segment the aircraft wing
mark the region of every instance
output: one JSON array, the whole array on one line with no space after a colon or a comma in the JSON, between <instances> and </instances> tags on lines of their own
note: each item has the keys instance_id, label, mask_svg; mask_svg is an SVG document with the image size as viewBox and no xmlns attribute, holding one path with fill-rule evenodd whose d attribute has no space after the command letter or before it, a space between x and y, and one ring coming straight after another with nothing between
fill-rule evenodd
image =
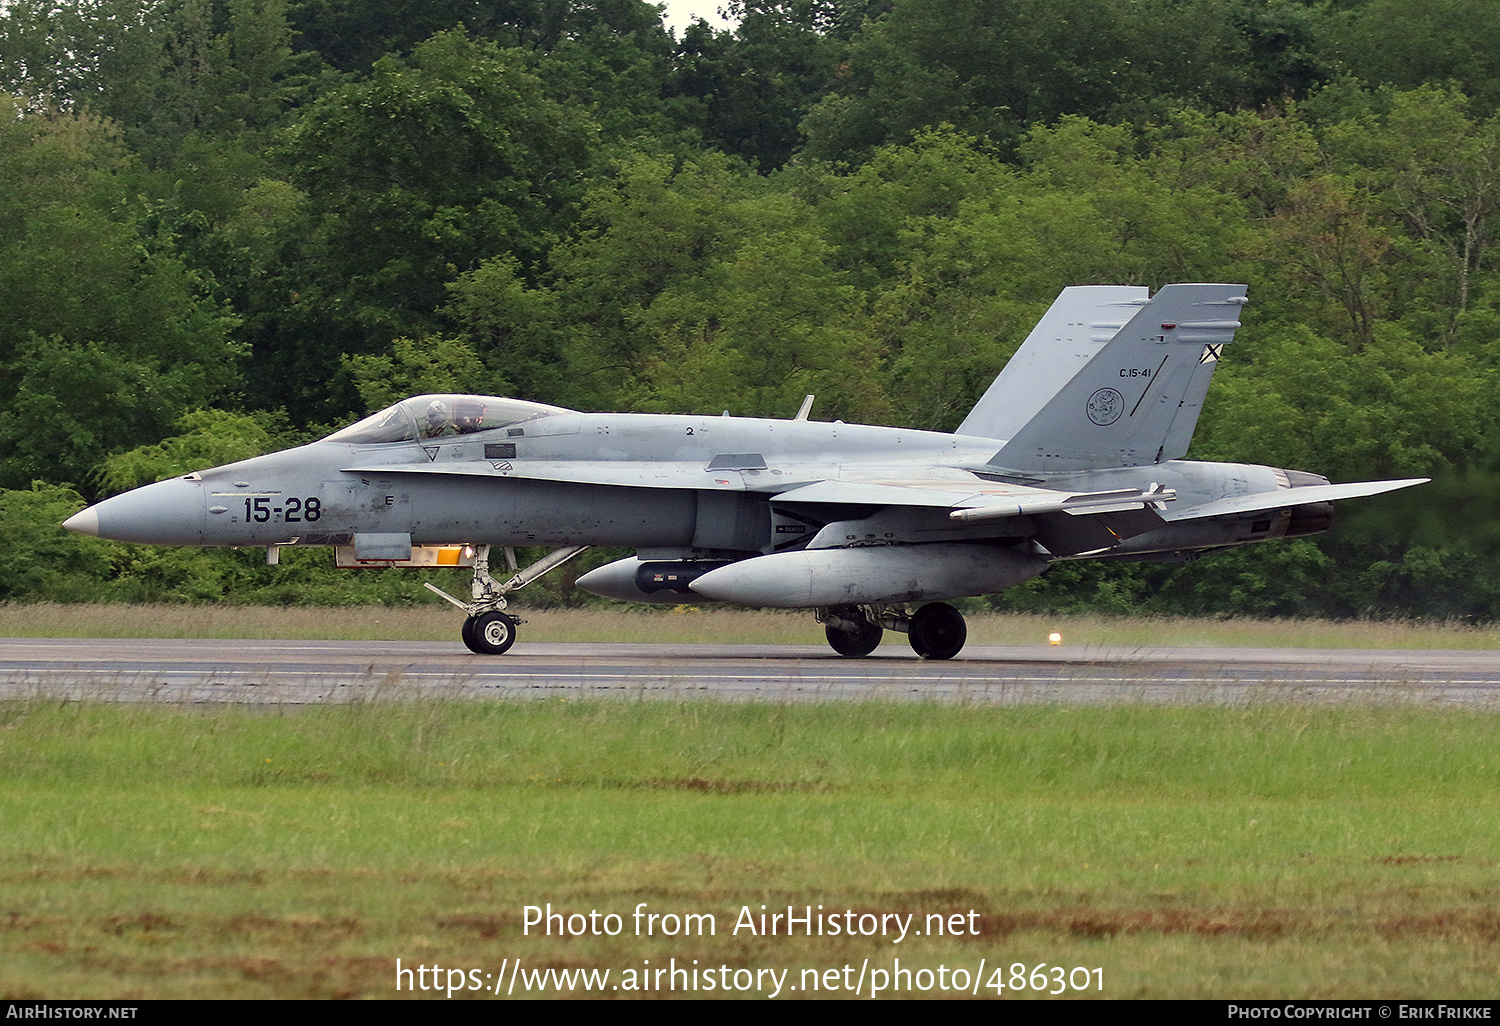
<instances>
[{"instance_id":1,"label":"aircraft wing","mask_svg":"<svg viewBox=\"0 0 1500 1026\"><path fill-rule=\"evenodd\" d=\"M1173 522L1291 507L1373 495L1426 483L1430 478L1409 479L1307 486L1290 489L1281 489L1227 498L1172 512L1164 518L1169 522Z\"/></svg>"}]
</instances>

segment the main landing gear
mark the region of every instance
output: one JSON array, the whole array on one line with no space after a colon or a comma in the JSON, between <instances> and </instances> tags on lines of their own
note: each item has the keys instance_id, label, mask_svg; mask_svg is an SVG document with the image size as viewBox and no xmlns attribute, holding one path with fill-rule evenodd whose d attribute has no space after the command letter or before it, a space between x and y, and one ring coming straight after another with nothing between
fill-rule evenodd
<instances>
[{"instance_id":1,"label":"main landing gear","mask_svg":"<svg viewBox=\"0 0 1500 1026\"><path fill-rule=\"evenodd\" d=\"M954 607L945 603L928 603L909 616L902 607L868 606L845 606L817 610L818 620L824 624L827 641L838 654L848 657L863 657L871 654L880 643L885 629L906 633L912 649L922 658L940 660L951 659L962 649L968 635L963 615Z\"/></svg>"},{"instance_id":2,"label":"main landing gear","mask_svg":"<svg viewBox=\"0 0 1500 1026\"><path fill-rule=\"evenodd\" d=\"M532 582L589 548L585 546L564 547L556 550L522 570L518 570L513 550L507 546L504 550L512 576L503 582L496 580L489 572L490 545L477 546L471 590L472 602L464 603L429 583L424 586L466 612L468 616L461 629L462 640L469 651L483 655L499 655L505 653L516 641L517 625L524 622L504 612L508 603L505 595Z\"/></svg>"},{"instance_id":3,"label":"main landing gear","mask_svg":"<svg viewBox=\"0 0 1500 1026\"><path fill-rule=\"evenodd\" d=\"M825 627L825 634L829 644L838 654L848 657L862 657L871 654L882 640L883 628L879 623L868 620L860 607L840 607L824 612L820 610L820 617Z\"/></svg>"}]
</instances>

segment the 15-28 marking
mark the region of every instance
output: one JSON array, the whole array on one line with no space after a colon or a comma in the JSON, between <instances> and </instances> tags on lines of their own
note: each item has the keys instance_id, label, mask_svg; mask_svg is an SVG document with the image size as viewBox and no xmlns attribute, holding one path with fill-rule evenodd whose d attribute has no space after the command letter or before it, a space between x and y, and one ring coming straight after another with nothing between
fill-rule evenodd
<instances>
[{"instance_id":1,"label":"15-28 marking","mask_svg":"<svg viewBox=\"0 0 1500 1026\"><path fill-rule=\"evenodd\" d=\"M245 496L245 522L267 523L274 515L287 523L316 522L321 518L321 500L316 496L311 496L304 499L295 496L286 498L284 506L271 507L271 496Z\"/></svg>"}]
</instances>

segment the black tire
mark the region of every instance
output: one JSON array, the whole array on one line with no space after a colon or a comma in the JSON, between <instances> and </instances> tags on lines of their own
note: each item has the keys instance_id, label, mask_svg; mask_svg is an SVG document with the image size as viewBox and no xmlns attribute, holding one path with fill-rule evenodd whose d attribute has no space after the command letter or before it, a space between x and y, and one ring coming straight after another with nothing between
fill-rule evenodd
<instances>
[{"instance_id":1,"label":"black tire","mask_svg":"<svg viewBox=\"0 0 1500 1026\"><path fill-rule=\"evenodd\" d=\"M465 646L472 652L479 654L484 654L477 648L474 640L473 631L475 618L471 616L465 619L461 628L461 637Z\"/></svg>"},{"instance_id":2,"label":"black tire","mask_svg":"<svg viewBox=\"0 0 1500 1026\"><path fill-rule=\"evenodd\" d=\"M852 631L829 624L825 625L825 634L829 644L839 655L854 658L868 656L877 648L883 638L883 629L877 624L871 623L861 617L847 616L843 618L863 625L856 630Z\"/></svg>"},{"instance_id":3,"label":"black tire","mask_svg":"<svg viewBox=\"0 0 1500 1026\"><path fill-rule=\"evenodd\" d=\"M930 603L918 609L912 617L909 627L908 640L913 650L924 659L946 660L955 656L963 647L967 638L967 630L963 616L957 609L945 603Z\"/></svg>"},{"instance_id":4,"label":"black tire","mask_svg":"<svg viewBox=\"0 0 1500 1026\"><path fill-rule=\"evenodd\" d=\"M472 652L483 655L499 655L505 653L513 644L516 638L516 622L503 612L492 611L480 614L466 622L464 640Z\"/></svg>"}]
</instances>

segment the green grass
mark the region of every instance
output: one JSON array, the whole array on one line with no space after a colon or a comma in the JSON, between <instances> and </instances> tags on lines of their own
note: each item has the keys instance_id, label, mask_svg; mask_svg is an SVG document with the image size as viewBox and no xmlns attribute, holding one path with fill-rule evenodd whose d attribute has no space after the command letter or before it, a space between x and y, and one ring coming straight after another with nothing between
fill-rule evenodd
<instances>
[{"instance_id":1,"label":"green grass","mask_svg":"<svg viewBox=\"0 0 1500 1026\"><path fill-rule=\"evenodd\" d=\"M1104 997L1492 996L1500 957L1500 770L1493 713L1410 707L979 707L870 703L787 705L692 702L428 702L394 701L285 710L30 702L0 708L0 996L394 996L395 962L495 971L509 957L531 966L625 968L668 961L792 970L862 964L927 968L1025 963L1104 968ZM916 913L980 912L980 937L880 939L728 935L741 906ZM522 936L522 907L547 904L576 912L711 912L720 934L701 939Z\"/></svg>"},{"instance_id":2,"label":"green grass","mask_svg":"<svg viewBox=\"0 0 1500 1026\"><path fill-rule=\"evenodd\" d=\"M396 640L455 641L461 614L445 604L405 607L270 607L226 605L0 604L0 636ZM1222 647L1443 649L1500 649L1500 625L1477 627L1440 622L1281 620L1036 615L991 613L969 616L970 645L1045 645L1051 632L1061 633L1064 647ZM572 642L715 643L725 639L754 644L826 644L822 629L808 611L751 611L687 606L644 611L621 608L531 610L519 605L512 609L528 621L520 633L523 641Z\"/></svg>"}]
</instances>

